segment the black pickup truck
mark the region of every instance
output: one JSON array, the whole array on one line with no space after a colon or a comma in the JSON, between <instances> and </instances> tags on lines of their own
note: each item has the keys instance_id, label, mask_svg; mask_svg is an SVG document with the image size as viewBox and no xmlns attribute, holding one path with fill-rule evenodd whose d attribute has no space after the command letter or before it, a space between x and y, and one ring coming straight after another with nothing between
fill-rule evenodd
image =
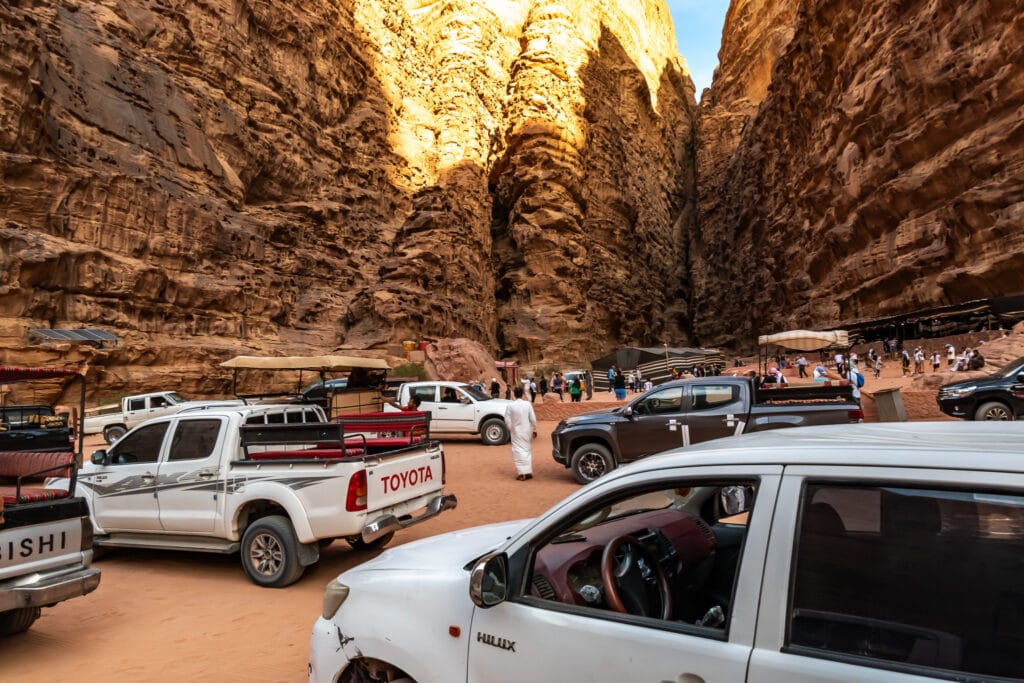
<instances>
[{"instance_id":1,"label":"black pickup truck","mask_svg":"<svg viewBox=\"0 0 1024 683\"><path fill-rule=\"evenodd\" d=\"M978 420L1014 420L1024 416L1024 356L1004 366L988 377L974 378L942 386L937 395L938 407L945 413L954 417Z\"/></svg>"},{"instance_id":2,"label":"black pickup truck","mask_svg":"<svg viewBox=\"0 0 1024 683\"><path fill-rule=\"evenodd\" d=\"M849 386L787 386L770 389L756 389L751 379L740 377L711 377L668 382L657 387L619 408L571 417L560 422L552 434L554 460L572 470L577 482L589 483L621 464L667 450L732 435L789 427L862 422L863 413Z\"/></svg>"},{"instance_id":3,"label":"black pickup truck","mask_svg":"<svg viewBox=\"0 0 1024 683\"><path fill-rule=\"evenodd\" d=\"M42 405L20 405L18 406L0 406L0 451L64 452L74 450L74 434L68 424L66 415L55 415L53 407Z\"/></svg>"}]
</instances>

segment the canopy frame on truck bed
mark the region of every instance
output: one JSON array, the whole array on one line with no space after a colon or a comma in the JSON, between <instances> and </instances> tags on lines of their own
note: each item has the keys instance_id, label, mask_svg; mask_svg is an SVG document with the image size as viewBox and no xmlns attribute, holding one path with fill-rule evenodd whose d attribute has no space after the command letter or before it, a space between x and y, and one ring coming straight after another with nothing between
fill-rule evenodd
<instances>
[{"instance_id":1,"label":"canopy frame on truck bed","mask_svg":"<svg viewBox=\"0 0 1024 683\"><path fill-rule=\"evenodd\" d=\"M21 498L22 479L30 475L47 474L51 476L61 476L57 470L68 469L69 495L74 493L79 468L83 461L84 427L86 395L86 384L84 375L77 369L0 367L0 385L5 385L53 379L79 381L79 408L73 425L75 441L75 448L70 450L71 456L69 465L45 468L41 471L24 472L18 477L16 486L17 498Z\"/></svg>"}]
</instances>

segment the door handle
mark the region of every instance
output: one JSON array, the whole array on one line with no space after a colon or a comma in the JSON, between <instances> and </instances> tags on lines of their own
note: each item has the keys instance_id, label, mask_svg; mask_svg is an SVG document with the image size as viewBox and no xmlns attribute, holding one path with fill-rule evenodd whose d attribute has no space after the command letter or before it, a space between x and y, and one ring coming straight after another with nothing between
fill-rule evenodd
<instances>
[{"instance_id":1,"label":"door handle","mask_svg":"<svg viewBox=\"0 0 1024 683\"><path fill-rule=\"evenodd\" d=\"M200 472L198 476L202 479L212 479L215 475L215 473L211 472Z\"/></svg>"},{"instance_id":2,"label":"door handle","mask_svg":"<svg viewBox=\"0 0 1024 683\"><path fill-rule=\"evenodd\" d=\"M678 680L680 683L705 683L703 678L695 674L690 673L681 674Z\"/></svg>"},{"instance_id":3,"label":"door handle","mask_svg":"<svg viewBox=\"0 0 1024 683\"><path fill-rule=\"evenodd\" d=\"M148 485L154 483L156 478L155 475L149 474L145 474L141 476L142 483Z\"/></svg>"}]
</instances>

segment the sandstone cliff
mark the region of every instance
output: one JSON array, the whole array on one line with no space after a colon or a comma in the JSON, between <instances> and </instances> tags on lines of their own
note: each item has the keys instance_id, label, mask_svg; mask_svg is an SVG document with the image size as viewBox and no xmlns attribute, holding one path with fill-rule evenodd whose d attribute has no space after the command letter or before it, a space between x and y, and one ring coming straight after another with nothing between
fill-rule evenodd
<instances>
[{"instance_id":1,"label":"sandstone cliff","mask_svg":"<svg viewBox=\"0 0 1024 683\"><path fill-rule=\"evenodd\" d=\"M711 90L702 101L698 157L699 223L692 246L693 326L700 341L750 343L758 333L794 326L830 326L976 298L1024 292L1024 17L1017 2L982 0L973 3L810 0L800 3L735 1L727 19L720 65Z\"/></svg>"},{"instance_id":2,"label":"sandstone cliff","mask_svg":"<svg viewBox=\"0 0 1024 683\"><path fill-rule=\"evenodd\" d=\"M501 356L584 358L619 342L677 338L685 321L685 230L693 220L693 90L677 52L663 0L328 0L298 1L43 0L0 4L0 343L3 362L22 362L57 355L90 362L100 383L115 391L174 379L190 392L224 388L210 372L213 362L241 351L323 352L340 346L370 347L418 337L471 337ZM115 351L62 353L24 346L27 327L100 326L121 335L124 343Z\"/></svg>"}]
</instances>

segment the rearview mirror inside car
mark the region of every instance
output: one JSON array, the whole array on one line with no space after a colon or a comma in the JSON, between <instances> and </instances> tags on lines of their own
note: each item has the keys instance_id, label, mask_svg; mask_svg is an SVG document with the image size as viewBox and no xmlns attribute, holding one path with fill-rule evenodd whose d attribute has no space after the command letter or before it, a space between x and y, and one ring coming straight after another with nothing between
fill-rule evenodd
<instances>
[{"instance_id":1,"label":"rearview mirror inside car","mask_svg":"<svg viewBox=\"0 0 1024 683\"><path fill-rule=\"evenodd\" d=\"M483 557L475 564L471 574L470 593L471 599L476 606L483 608L488 608L501 603L507 598L507 560L504 553L491 553Z\"/></svg>"},{"instance_id":2,"label":"rearview mirror inside car","mask_svg":"<svg viewBox=\"0 0 1024 683\"><path fill-rule=\"evenodd\" d=\"M97 450L92 453L91 458L91 463L98 465L102 465L106 464L107 460L107 450Z\"/></svg>"}]
</instances>

